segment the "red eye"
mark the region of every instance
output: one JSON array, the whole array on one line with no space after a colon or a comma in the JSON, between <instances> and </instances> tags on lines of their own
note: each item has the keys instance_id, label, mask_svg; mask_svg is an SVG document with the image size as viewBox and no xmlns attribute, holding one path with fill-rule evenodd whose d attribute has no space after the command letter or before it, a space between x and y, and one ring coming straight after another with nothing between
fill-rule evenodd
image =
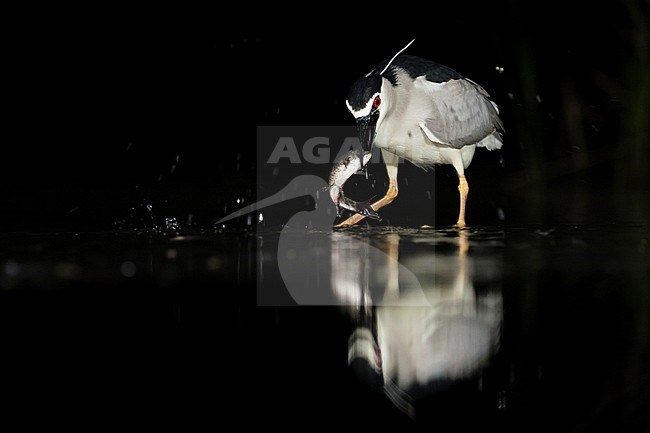
<instances>
[{"instance_id":1,"label":"red eye","mask_svg":"<svg viewBox=\"0 0 650 433\"><path fill-rule=\"evenodd\" d=\"M377 109L380 105L381 104L381 100L379 96L376 96L373 102L373 108Z\"/></svg>"}]
</instances>

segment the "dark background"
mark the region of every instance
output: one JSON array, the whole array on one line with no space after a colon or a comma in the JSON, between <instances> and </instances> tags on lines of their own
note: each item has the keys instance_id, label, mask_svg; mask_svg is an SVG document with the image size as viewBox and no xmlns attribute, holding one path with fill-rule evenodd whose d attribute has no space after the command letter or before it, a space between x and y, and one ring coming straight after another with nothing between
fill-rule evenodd
<instances>
[{"instance_id":1,"label":"dark background","mask_svg":"<svg viewBox=\"0 0 650 433\"><path fill-rule=\"evenodd\" d=\"M255 200L256 125L353 125L343 102L350 84L376 63L391 56L415 36L410 52L450 66L485 87L499 105L507 132L502 153L479 150L467 174L472 188L468 219L482 223L583 223L642 219L647 216L648 156L648 6L641 1L597 3L517 3L434 5L406 21L344 11L330 19L312 13L299 20L272 18L264 12L191 11L160 8L145 12L124 10L74 12L60 9L15 13L6 43L5 64L5 123L9 132L3 147L0 192L3 196L0 231L67 231L100 230L151 224L147 204L159 224L167 217L206 228L237 207L236 199ZM394 206L386 210L395 224L417 223L422 191L436 185L436 217L453 222L457 207L456 177L451 167L440 167L434 176L408 166L401 171L411 178L407 189L400 175L401 194ZM503 210L505 221L498 220L498 207Z\"/></svg>"},{"instance_id":2,"label":"dark background","mask_svg":"<svg viewBox=\"0 0 650 433\"><path fill-rule=\"evenodd\" d=\"M1 309L3 370L16 386L2 382L3 394L25 409L52 407L67 421L89 413L98 423L135 414L146 424L179 418L184 425L200 414L201 421L221 422L211 413L223 411L227 419L283 424L289 414L313 424L332 410L334 423L358 414L359 395L365 408L395 408L355 383L345 361L347 325L333 309L255 308L255 239L244 219L231 222L226 233L214 233L215 221L256 199L256 126L261 125L353 125L343 101L352 82L416 37L408 52L449 66L485 87L497 102L507 131L502 152L478 151L467 173L471 188L467 222L478 227L497 224L513 230L525 225L539 245L553 245L552 228L566 224L587 226L648 224L649 17L647 1L595 2L518 2L443 4L395 4L391 10L366 2L362 14L315 5L292 18L277 19L280 9L265 11L248 4L229 10L191 10L172 5L147 10L55 8L7 12L3 57L4 136L0 161L0 225L5 283L17 265L46 270L2 290ZM559 287L540 304L538 316L561 325L520 330L515 352L525 358L556 334L588 338L579 345L565 337L562 347L571 355L580 352L575 371L590 366L578 387L584 394L566 394L560 400L561 410L593 426L600 418L571 407L572 399L586 395L611 359L600 354L600 333L590 334L593 323L622 345L643 332L620 335L606 321L629 316L623 308L610 317L589 305L594 295L603 306L619 294L618 282L594 282L600 274L574 276L572 263L557 252L571 249L562 244L543 253L510 251L514 280L532 284L535 293ZM454 223L457 213L457 178L449 166L427 173L406 164L400 167L400 196L381 214L394 225L431 224L425 192L435 186L435 218L442 226ZM176 245L174 239L158 233L167 218L175 218L183 229L195 227L211 235ZM522 417L533 413L543 421L555 398L538 407L536 389L524 386ZM461 413L466 393L460 392L440 407L477 428L485 418ZM644 305L642 269L629 277L630 303L642 311ZM128 282L118 269L126 259L149 269ZM548 263L556 263L570 284L557 286L552 274L537 284ZM574 380L571 369L542 394L551 398ZM512 314L528 314L516 308L529 293L511 282ZM217 275L196 267L213 255L224 264ZM82 275L77 280L56 276L70 270L59 265L80 265ZM575 260L597 268L606 260L585 255ZM94 236L83 232L127 231L126 237ZM531 276L515 273L529 262L537 269ZM579 288L566 303L564 287ZM178 255L173 265L167 255L174 247ZM599 284L603 287L599 298L589 290ZM69 401L61 397L70 388L75 394ZM616 357L616 348L606 347L606 354ZM60 232L81 233L79 239Z\"/></svg>"}]
</instances>

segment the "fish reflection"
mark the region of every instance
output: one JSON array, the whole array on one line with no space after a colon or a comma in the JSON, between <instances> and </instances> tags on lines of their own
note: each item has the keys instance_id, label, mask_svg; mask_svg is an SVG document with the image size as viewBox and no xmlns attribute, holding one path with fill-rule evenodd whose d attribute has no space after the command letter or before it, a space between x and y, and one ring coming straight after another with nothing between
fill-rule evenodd
<instances>
[{"instance_id":1,"label":"fish reflection","mask_svg":"<svg viewBox=\"0 0 650 433\"><path fill-rule=\"evenodd\" d=\"M456 382L476 377L487 364L498 347L502 317L501 278L501 263L494 251L475 258L471 249L473 233L467 231L439 232L424 242L420 236L408 241L409 251L400 251L401 234L389 233L374 239L362 251L358 247L359 240L350 232L334 233L332 245L332 288L340 302L346 305L357 326L350 337L348 360L351 366L372 385L379 386L397 407L414 418L418 400L447 388ZM480 283L481 291L475 289L475 281Z\"/></svg>"}]
</instances>

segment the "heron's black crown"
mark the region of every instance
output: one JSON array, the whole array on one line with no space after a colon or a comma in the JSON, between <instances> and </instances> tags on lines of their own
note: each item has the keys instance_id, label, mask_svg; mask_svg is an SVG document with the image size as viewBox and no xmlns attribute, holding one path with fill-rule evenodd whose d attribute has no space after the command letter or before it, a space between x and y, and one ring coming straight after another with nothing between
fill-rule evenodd
<instances>
[{"instance_id":1,"label":"heron's black crown","mask_svg":"<svg viewBox=\"0 0 650 433\"><path fill-rule=\"evenodd\" d=\"M348 104L352 107L353 110L359 110L365 107L372 96L381 91L382 80L380 75L374 75L362 78L358 80L352 85L347 97Z\"/></svg>"},{"instance_id":2,"label":"heron's black crown","mask_svg":"<svg viewBox=\"0 0 650 433\"><path fill-rule=\"evenodd\" d=\"M397 75L400 70L404 72L414 79L420 76L425 76L428 81L439 83L446 82L452 79L460 79L464 78L461 74L448 67L420 57L405 55L400 55L395 58L390 65L382 75L390 81L393 85L397 85ZM385 68L389 60L387 59L376 65L368 76L376 76Z\"/></svg>"},{"instance_id":3,"label":"heron's black crown","mask_svg":"<svg viewBox=\"0 0 650 433\"><path fill-rule=\"evenodd\" d=\"M454 70L448 67L417 56L399 55L394 59L390 65L386 68L389 60L387 59L376 65L367 76L356 81L352 86L348 94L347 100L353 110L359 110L365 107L368 102L373 95L381 91L382 77L386 78L393 86L398 85L398 73L406 74L413 79L424 75L428 81L439 83L446 82L453 79L463 79L464 77Z\"/></svg>"}]
</instances>

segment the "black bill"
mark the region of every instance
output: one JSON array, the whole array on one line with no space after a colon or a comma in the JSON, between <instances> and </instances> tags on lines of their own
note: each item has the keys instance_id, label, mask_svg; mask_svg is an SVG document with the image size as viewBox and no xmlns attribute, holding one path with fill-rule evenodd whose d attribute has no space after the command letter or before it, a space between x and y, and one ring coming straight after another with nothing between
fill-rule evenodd
<instances>
[{"instance_id":1,"label":"black bill","mask_svg":"<svg viewBox=\"0 0 650 433\"><path fill-rule=\"evenodd\" d=\"M376 126L379 115L379 111L375 111L367 116L358 118L357 123L360 141L364 152L370 152L372 148L374 141L376 130Z\"/></svg>"}]
</instances>

